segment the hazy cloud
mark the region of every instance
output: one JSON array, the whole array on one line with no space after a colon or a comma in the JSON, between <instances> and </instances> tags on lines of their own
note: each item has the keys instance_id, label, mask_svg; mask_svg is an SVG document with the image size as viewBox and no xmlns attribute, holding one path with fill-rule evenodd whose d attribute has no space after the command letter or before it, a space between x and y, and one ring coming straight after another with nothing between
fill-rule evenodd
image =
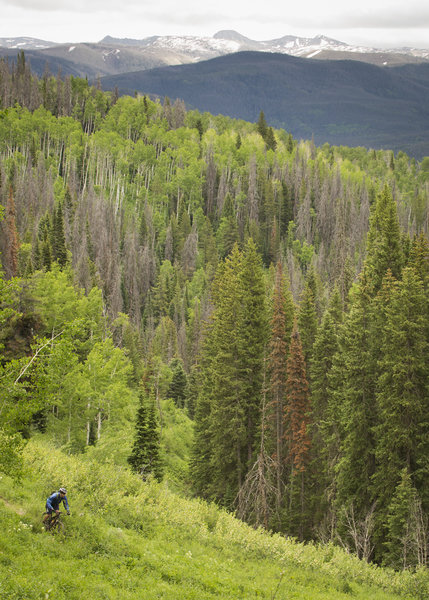
<instances>
[{"instance_id":1,"label":"hazy cloud","mask_svg":"<svg viewBox=\"0 0 429 600\"><path fill-rule=\"evenodd\" d=\"M116 12L126 10L134 11L142 6L142 2L137 2L137 0L127 0L120 4L115 0L37 0L37 3L32 0L2 0L0 4L12 6L15 8L20 8L26 11L39 12L54 12L85 13L96 13L101 10L110 12L112 11ZM149 0L148 5L150 6Z\"/></svg>"},{"instance_id":2,"label":"hazy cloud","mask_svg":"<svg viewBox=\"0 0 429 600\"><path fill-rule=\"evenodd\" d=\"M0 37L24 35L59 41L95 41L105 36L142 38L152 35L213 35L218 29L234 29L246 36L257 40L272 39L291 34L311 37L316 34L323 34L340 39L347 43L354 43L359 39L373 46L391 45L400 40L402 44L429 46L429 5L427 0L411 0L406 4L401 0L359 0L354 7L343 0L331 0L324 2L317 0L302 0L297 3L285 4L284 0L266 0L262 3L258 0L208 0L204 3L196 0L160 0L155 3L150 0L68 0L0 0Z\"/></svg>"},{"instance_id":3,"label":"hazy cloud","mask_svg":"<svg viewBox=\"0 0 429 600\"><path fill-rule=\"evenodd\" d=\"M298 14L290 16L287 20L289 24L301 27L312 27L316 26L321 27L355 29L392 29L425 28L429 27L429 6L420 6L415 9L409 6L396 6L386 10L383 10L377 7L373 9L369 8L359 9L352 12L345 12L331 16L318 15L308 16Z\"/></svg>"}]
</instances>

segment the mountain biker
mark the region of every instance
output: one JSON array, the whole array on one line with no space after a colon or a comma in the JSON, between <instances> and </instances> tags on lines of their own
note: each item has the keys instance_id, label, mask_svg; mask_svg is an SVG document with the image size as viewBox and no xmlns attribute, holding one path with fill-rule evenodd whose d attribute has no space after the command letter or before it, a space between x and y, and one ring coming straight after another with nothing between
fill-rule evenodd
<instances>
[{"instance_id":1,"label":"mountain biker","mask_svg":"<svg viewBox=\"0 0 429 600\"><path fill-rule=\"evenodd\" d=\"M53 493L47 498L46 505L46 512L42 521L46 522L50 518L52 518L54 512L59 515L59 507L61 503L63 503L68 515L70 515L70 510L67 499L66 494L67 493L65 488L61 487L58 491Z\"/></svg>"}]
</instances>

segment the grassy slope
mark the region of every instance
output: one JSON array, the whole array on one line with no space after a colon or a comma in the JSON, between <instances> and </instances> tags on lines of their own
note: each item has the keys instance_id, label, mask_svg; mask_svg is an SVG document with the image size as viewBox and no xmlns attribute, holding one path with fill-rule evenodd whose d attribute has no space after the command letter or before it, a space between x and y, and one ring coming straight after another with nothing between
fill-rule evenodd
<instances>
[{"instance_id":1,"label":"grassy slope","mask_svg":"<svg viewBox=\"0 0 429 600\"><path fill-rule=\"evenodd\" d=\"M349 598L379 600L393 600L397 598L426 598L428 590L427 574L394 574L369 566L333 547L304 546L251 528L216 508L198 500L185 500L172 493L163 485L142 483L138 478L112 464L103 464L80 457L68 457L39 441L31 441L26 450L27 475L21 485L14 485L5 477L0 480L0 596L1 600L48 598L69 600L85 598L98 599L191 599L206 600L214 598L237 599L339 600ZM66 536L52 536L42 531L40 519L46 495L58 486L59 481L68 483L72 517L65 517Z\"/></svg>"}]
</instances>

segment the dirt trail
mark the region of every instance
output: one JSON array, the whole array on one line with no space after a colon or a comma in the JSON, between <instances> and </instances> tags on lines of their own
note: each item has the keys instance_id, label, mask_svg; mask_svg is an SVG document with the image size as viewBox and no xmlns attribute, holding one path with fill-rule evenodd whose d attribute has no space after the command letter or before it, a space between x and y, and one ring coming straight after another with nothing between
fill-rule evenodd
<instances>
[{"instance_id":1,"label":"dirt trail","mask_svg":"<svg viewBox=\"0 0 429 600\"><path fill-rule=\"evenodd\" d=\"M13 511L20 516L24 516L26 512L24 509L16 505L11 503L4 498L0 496L0 500L4 503L6 507Z\"/></svg>"}]
</instances>

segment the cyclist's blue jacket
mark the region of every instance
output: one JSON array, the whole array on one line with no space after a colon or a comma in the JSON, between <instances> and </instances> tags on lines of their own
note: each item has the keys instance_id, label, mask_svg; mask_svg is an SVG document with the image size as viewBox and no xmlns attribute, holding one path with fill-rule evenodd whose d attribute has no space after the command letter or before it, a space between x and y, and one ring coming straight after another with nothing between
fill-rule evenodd
<instances>
[{"instance_id":1,"label":"cyclist's blue jacket","mask_svg":"<svg viewBox=\"0 0 429 600\"><path fill-rule=\"evenodd\" d=\"M58 510L60 505L62 501L67 511L69 511L69 507L67 499L67 497L61 498L60 492L55 492L50 496L49 496L46 502L46 509L47 511Z\"/></svg>"}]
</instances>

